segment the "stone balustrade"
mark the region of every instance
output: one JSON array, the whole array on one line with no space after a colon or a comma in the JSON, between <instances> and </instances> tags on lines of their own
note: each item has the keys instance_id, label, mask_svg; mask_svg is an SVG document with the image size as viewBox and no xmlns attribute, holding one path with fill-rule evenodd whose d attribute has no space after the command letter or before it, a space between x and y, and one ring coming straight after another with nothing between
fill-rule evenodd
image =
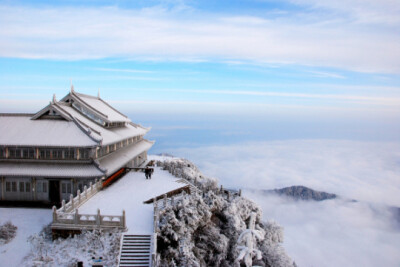
<instances>
[{"instance_id":1,"label":"stone balustrade","mask_svg":"<svg viewBox=\"0 0 400 267\"><path fill-rule=\"evenodd\" d=\"M51 227L54 230L72 230L97 229L118 228L126 231L126 222L125 211L122 212L122 216L110 215L101 215L99 209L97 210L97 214L79 214L78 208L98 192L101 190L102 186L101 180L96 180L95 183L90 183L89 187L85 186L83 191L78 190L75 198L71 193L69 202L67 203L63 199L61 207L57 210L55 206L53 208L53 221Z\"/></svg>"},{"instance_id":2,"label":"stone balustrade","mask_svg":"<svg viewBox=\"0 0 400 267\"><path fill-rule=\"evenodd\" d=\"M72 213L59 213L54 206L53 209L53 221L51 227L53 229L68 230L97 229L118 228L126 231L126 218L124 209L122 212L122 216L110 215L101 215L99 208L96 215L90 214L79 214L78 209L77 209Z\"/></svg>"},{"instance_id":3,"label":"stone balustrade","mask_svg":"<svg viewBox=\"0 0 400 267\"><path fill-rule=\"evenodd\" d=\"M94 195L101 190L102 186L102 184L101 180L96 180L94 184L90 181L89 187L85 186L83 192L77 191L77 194L74 198L72 194L71 193L70 198L70 199L68 203L64 200L63 199L61 204L62 204L60 209L57 210L58 213L68 213L72 212L77 208L78 208L89 199Z\"/></svg>"}]
</instances>

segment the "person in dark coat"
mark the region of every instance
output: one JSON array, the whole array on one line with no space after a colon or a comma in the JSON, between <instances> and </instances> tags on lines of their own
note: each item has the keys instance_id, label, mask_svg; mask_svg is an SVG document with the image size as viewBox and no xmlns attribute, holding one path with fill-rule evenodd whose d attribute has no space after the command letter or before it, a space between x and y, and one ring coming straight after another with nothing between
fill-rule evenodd
<instances>
[{"instance_id":1,"label":"person in dark coat","mask_svg":"<svg viewBox=\"0 0 400 267\"><path fill-rule=\"evenodd\" d=\"M153 168L149 168L149 178L150 180L152 175L154 171L154 169Z\"/></svg>"},{"instance_id":2,"label":"person in dark coat","mask_svg":"<svg viewBox=\"0 0 400 267\"><path fill-rule=\"evenodd\" d=\"M146 179L149 179L149 176L151 179L151 172L150 168L146 167L144 173L145 171L145 175Z\"/></svg>"}]
</instances>

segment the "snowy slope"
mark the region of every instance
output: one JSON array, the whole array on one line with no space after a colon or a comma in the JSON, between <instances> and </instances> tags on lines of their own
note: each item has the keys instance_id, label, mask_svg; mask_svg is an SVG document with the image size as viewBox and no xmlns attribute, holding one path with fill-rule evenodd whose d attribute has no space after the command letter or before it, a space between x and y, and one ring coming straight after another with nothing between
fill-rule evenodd
<instances>
[{"instance_id":1,"label":"snowy slope","mask_svg":"<svg viewBox=\"0 0 400 267\"><path fill-rule=\"evenodd\" d=\"M153 206L149 204L144 204L142 202L167 192L178 188L184 186L184 184L175 182L178 179L167 172L155 167L152 179L146 180L143 172L130 172L106 189L101 191L84 204L79 209L79 213L86 214L96 214L98 208L105 215L121 215L124 209L126 213L126 220L128 232L138 234L151 234L153 231Z\"/></svg>"},{"instance_id":2,"label":"snowy slope","mask_svg":"<svg viewBox=\"0 0 400 267\"><path fill-rule=\"evenodd\" d=\"M21 266L20 263L25 255L27 255L30 251L30 245L27 241L27 238L32 234L40 232L44 226L50 223L52 218L50 209L39 209L17 208L0 208L0 225L8 221L10 221L18 227L16 237L10 242L0 246L0 266Z\"/></svg>"}]
</instances>

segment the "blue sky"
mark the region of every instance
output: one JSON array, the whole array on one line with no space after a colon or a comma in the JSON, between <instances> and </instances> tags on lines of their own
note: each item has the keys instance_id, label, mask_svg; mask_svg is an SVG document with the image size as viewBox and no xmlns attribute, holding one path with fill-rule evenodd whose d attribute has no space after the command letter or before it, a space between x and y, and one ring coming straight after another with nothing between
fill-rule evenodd
<instances>
[{"instance_id":1,"label":"blue sky","mask_svg":"<svg viewBox=\"0 0 400 267\"><path fill-rule=\"evenodd\" d=\"M288 131L290 125L298 125L290 131L303 132L302 124L318 133L325 128L325 133L314 137L332 137L336 131L341 138L357 138L350 134L341 135L340 132L353 127L352 132L369 132L368 138L398 140L400 112L400 3L388 0L349 1L307 0L265 1L249 1L0 1L0 112L34 112L44 106L54 93L60 98L68 92L71 78L77 91L95 95L99 89L102 97L135 119L165 129L169 118L171 128L193 128L197 125L212 128L219 127L222 122L231 122L230 130L239 131L247 121L264 133L263 125L287 124L277 129ZM303 138L294 134L292 138Z\"/></svg>"}]
</instances>

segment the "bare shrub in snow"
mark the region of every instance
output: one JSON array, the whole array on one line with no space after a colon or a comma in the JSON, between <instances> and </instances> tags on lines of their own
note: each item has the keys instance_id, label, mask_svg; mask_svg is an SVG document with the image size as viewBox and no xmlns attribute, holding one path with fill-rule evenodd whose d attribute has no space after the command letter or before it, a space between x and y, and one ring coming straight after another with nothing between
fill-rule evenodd
<instances>
[{"instance_id":1,"label":"bare shrub in snow","mask_svg":"<svg viewBox=\"0 0 400 267\"><path fill-rule=\"evenodd\" d=\"M118 256L120 243L121 233L117 230L105 232L97 230L92 231L84 231L79 235L65 239L58 239L53 241L49 240L44 232L29 237L28 241L31 245L31 251L24 260L24 266L76 266L77 261L82 261L84 266L91 266L92 261L92 257L102 257L105 266L116 266L118 261Z\"/></svg>"},{"instance_id":2,"label":"bare shrub in snow","mask_svg":"<svg viewBox=\"0 0 400 267\"><path fill-rule=\"evenodd\" d=\"M3 244L5 244L12 240L16 235L17 231L17 227L14 225L9 221L0 226L0 245Z\"/></svg>"}]
</instances>

